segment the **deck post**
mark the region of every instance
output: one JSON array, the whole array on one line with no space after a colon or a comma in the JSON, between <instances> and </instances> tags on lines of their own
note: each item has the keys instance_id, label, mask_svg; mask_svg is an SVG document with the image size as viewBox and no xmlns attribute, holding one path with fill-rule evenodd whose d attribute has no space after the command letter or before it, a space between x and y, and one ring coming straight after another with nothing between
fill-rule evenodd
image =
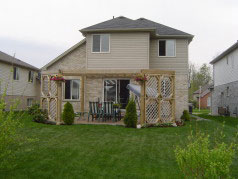
<instances>
[{"instance_id":1,"label":"deck post","mask_svg":"<svg viewBox=\"0 0 238 179\"><path fill-rule=\"evenodd\" d=\"M85 93L84 89L85 87L84 86L85 80L85 76L83 76L85 75L81 76L81 81L80 96L80 112L84 112L84 91Z\"/></svg>"},{"instance_id":2,"label":"deck post","mask_svg":"<svg viewBox=\"0 0 238 179\"><path fill-rule=\"evenodd\" d=\"M147 82L141 82L141 88L140 103L140 124L143 125L145 121L145 83Z\"/></svg>"},{"instance_id":3,"label":"deck post","mask_svg":"<svg viewBox=\"0 0 238 179\"><path fill-rule=\"evenodd\" d=\"M57 114L56 125L60 125L61 120L62 106L62 82L57 82ZM60 76L62 73L62 72L60 69L59 72Z\"/></svg>"},{"instance_id":4,"label":"deck post","mask_svg":"<svg viewBox=\"0 0 238 179\"><path fill-rule=\"evenodd\" d=\"M173 121L175 124L176 120L175 112L176 108L175 110L176 105L175 100L175 90L176 92L175 87L175 75L173 75L172 78L172 95L173 93L172 100L172 111Z\"/></svg>"}]
</instances>

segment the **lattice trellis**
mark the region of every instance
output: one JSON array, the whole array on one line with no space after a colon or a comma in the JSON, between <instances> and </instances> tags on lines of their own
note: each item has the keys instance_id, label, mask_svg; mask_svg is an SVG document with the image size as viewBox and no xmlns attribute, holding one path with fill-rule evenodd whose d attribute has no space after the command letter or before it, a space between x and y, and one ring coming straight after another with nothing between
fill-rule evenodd
<instances>
[{"instance_id":1,"label":"lattice trellis","mask_svg":"<svg viewBox=\"0 0 238 179\"><path fill-rule=\"evenodd\" d=\"M49 102L49 119L53 121L56 121L57 113L57 98L51 98Z\"/></svg>"},{"instance_id":2,"label":"lattice trellis","mask_svg":"<svg viewBox=\"0 0 238 179\"><path fill-rule=\"evenodd\" d=\"M154 74L145 74L147 80L145 84L145 122L148 123L154 124L155 123L170 123L175 121L174 110L174 80L172 75Z\"/></svg>"},{"instance_id":3,"label":"lattice trellis","mask_svg":"<svg viewBox=\"0 0 238 179\"><path fill-rule=\"evenodd\" d=\"M42 81L41 86L42 84L41 92L42 96L48 96L49 95L49 91L50 87L49 88L50 80L50 76L46 75L43 76L42 74Z\"/></svg>"},{"instance_id":4,"label":"lattice trellis","mask_svg":"<svg viewBox=\"0 0 238 179\"><path fill-rule=\"evenodd\" d=\"M58 120L57 119L58 107L57 109L58 95L58 91L57 82L50 80L51 76L49 75L42 75L41 81L42 79L41 88L41 108L48 111L48 116L49 120L54 121Z\"/></svg>"}]
</instances>

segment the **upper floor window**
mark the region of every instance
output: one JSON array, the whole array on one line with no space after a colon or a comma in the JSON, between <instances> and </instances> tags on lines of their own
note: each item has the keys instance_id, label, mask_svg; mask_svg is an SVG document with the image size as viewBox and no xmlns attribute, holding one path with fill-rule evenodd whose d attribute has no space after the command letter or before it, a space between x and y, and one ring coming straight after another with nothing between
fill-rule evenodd
<instances>
[{"instance_id":1,"label":"upper floor window","mask_svg":"<svg viewBox=\"0 0 238 179\"><path fill-rule=\"evenodd\" d=\"M108 53L110 49L110 41L109 43L110 38L109 34L96 34L92 35L92 52L101 53Z\"/></svg>"},{"instance_id":2,"label":"upper floor window","mask_svg":"<svg viewBox=\"0 0 238 179\"><path fill-rule=\"evenodd\" d=\"M13 79L15 80L19 80L19 68L17 67L13 67Z\"/></svg>"},{"instance_id":3,"label":"upper floor window","mask_svg":"<svg viewBox=\"0 0 238 179\"><path fill-rule=\"evenodd\" d=\"M34 72L33 71L29 71L28 74L28 82L34 83L33 82L34 76Z\"/></svg>"},{"instance_id":4,"label":"upper floor window","mask_svg":"<svg viewBox=\"0 0 238 179\"><path fill-rule=\"evenodd\" d=\"M65 99L75 100L79 100L80 86L80 80L66 80L65 83L65 96L64 94Z\"/></svg>"},{"instance_id":5,"label":"upper floor window","mask_svg":"<svg viewBox=\"0 0 238 179\"><path fill-rule=\"evenodd\" d=\"M175 57L176 55L175 56L176 41L174 40L159 40L158 43L158 56L161 57Z\"/></svg>"}]
</instances>

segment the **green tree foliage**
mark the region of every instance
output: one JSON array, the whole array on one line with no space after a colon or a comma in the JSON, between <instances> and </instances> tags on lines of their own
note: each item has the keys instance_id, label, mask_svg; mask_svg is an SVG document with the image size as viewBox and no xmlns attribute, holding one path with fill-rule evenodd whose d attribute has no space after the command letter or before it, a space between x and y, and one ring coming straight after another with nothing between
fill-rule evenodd
<instances>
[{"instance_id":1,"label":"green tree foliage","mask_svg":"<svg viewBox=\"0 0 238 179\"><path fill-rule=\"evenodd\" d=\"M191 63L189 65L189 76L190 84L189 95L189 99L192 100L192 98L193 92L194 92L199 89L200 86L205 86L203 85L210 84L212 81L212 74L211 67L205 63L200 67L197 69L195 65Z\"/></svg>"},{"instance_id":2,"label":"green tree foliage","mask_svg":"<svg viewBox=\"0 0 238 179\"><path fill-rule=\"evenodd\" d=\"M137 126L137 114L135 101L132 99L130 99L126 107L126 113L124 119L124 123L126 127L136 128Z\"/></svg>"},{"instance_id":3,"label":"green tree foliage","mask_svg":"<svg viewBox=\"0 0 238 179\"><path fill-rule=\"evenodd\" d=\"M21 145L31 141L34 141L21 135L18 131L23 125L20 121L21 118L24 114L25 113L15 112L15 109L17 109L18 102L17 101L11 106L9 111L5 112L6 104L3 98L7 95L2 95L0 98L0 169L11 169L15 167L16 153L17 150L19 150Z\"/></svg>"},{"instance_id":4,"label":"green tree foliage","mask_svg":"<svg viewBox=\"0 0 238 179\"><path fill-rule=\"evenodd\" d=\"M188 141L184 147L178 145L175 150L175 157L181 171L182 171L186 178L229 178L230 166L234 157L236 147L235 143L227 144L223 142L224 136L222 132L218 139L213 142L210 141L210 136L200 132L197 132L194 136L193 132L188 138Z\"/></svg>"},{"instance_id":5,"label":"green tree foliage","mask_svg":"<svg viewBox=\"0 0 238 179\"><path fill-rule=\"evenodd\" d=\"M64 106L64 108L62 118L65 124L70 125L72 125L74 121L74 118L75 116L73 107L71 103L67 102Z\"/></svg>"}]
</instances>

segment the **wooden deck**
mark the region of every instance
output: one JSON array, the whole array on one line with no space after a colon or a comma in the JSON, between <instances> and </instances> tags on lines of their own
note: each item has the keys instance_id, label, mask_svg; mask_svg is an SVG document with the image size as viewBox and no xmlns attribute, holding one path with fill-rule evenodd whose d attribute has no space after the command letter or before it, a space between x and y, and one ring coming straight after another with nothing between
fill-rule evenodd
<instances>
[{"instance_id":1,"label":"wooden deck","mask_svg":"<svg viewBox=\"0 0 238 179\"><path fill-rule=\"evenodd\" d=\"M98 120L93 120L95 121L90 120L88 121L87 119L83 119L75 118L74 124L83 124L98 125L115 125L115 126L117 125L124 126L124 124L122 120L115 122L111 121L111 120L103 122Z\"/></svg>"}]
</instances>

